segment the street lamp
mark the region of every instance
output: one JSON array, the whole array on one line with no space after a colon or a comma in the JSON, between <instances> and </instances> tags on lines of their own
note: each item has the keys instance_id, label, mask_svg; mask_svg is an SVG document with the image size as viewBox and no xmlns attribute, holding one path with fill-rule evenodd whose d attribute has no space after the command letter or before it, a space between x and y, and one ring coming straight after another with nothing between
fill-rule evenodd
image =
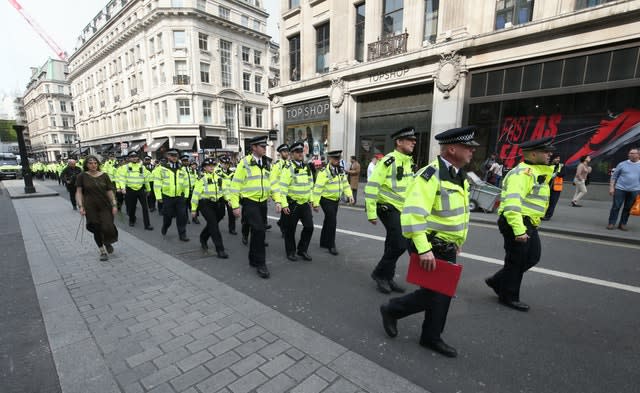
<instances>
[{"instance_id":1,"label":"street lamp","mask_svg":"<svg viewBox=\"0 0 640 393\"><path fill-rule=\"evenodd\" d=\"M23 132L26 126L15 124L11 126L16 132L18 140L23 175L23 179L25 184L25 189L24 187L25 194L36 193L36 190L33 184L32 174L29 165L29 163Z\"/></svg>"},{"instance_id":2,"label":"street lamp","mask_svg":"<svg viewBox=\"0 0 640 393\"><path fill-rule=\"evenodd\" d=\"M78 149L78 158L81 158L82 154L81 140L80 140L79 136L76 136L75 142L77 143Z\"/></svg>"}]
</instances>

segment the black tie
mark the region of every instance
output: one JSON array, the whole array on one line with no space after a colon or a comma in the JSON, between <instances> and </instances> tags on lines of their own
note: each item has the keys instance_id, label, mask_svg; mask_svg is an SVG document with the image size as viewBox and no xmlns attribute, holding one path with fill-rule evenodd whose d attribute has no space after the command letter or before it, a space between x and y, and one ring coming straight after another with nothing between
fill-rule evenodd
<instances>
[{"instance_id":1,"label":"black tie","mask_svg":"<svg viewBox=\"0 0 640 393\"><path fill-rule=\"evenodd\" d=\"M457 175L455 168L454 168L452 164L449 168L449 172L452 179L456 179Z\"/></svg>"}]
</instances>

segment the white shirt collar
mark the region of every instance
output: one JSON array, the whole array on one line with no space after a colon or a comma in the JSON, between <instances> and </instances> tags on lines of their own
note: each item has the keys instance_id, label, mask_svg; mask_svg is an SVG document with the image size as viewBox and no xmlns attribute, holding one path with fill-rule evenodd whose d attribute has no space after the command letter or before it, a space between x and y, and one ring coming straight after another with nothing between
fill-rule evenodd
<instances>
[{"instance_id":1,"label":"white shirt collar","mask_svg":"<svg viewBox=\"0 0 640 393\"><path fill-rule=\"evenodd\" d=\"M454 166L453 165L453 164L446 160L444 157L440 156L441 160L443 161L447 168L447 170L452 166L453 166L456 174L459 172L459 169Z\"/></svg>"}]
</instances>

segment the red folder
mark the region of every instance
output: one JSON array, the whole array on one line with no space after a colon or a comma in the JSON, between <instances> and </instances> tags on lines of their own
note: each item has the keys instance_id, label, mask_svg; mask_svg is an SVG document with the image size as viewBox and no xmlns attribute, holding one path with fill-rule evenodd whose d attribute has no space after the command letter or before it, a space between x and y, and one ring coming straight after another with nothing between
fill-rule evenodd
<instances>
[{"instance_id":1,"label":"red folder","mask_svg":"<svg viewBox=\"0 0 640 393\"><path fill-rule=\"evenodd\" d=\"M427 289L453 297L455 294L462 270L462 265L451 263L440 259L436 259L436 269L433 271L427 271L420 266L419 261L419 256L415 253L410 254L409 266L407 276L407 282L414 284Z\"/></svg>"}]
</instances>

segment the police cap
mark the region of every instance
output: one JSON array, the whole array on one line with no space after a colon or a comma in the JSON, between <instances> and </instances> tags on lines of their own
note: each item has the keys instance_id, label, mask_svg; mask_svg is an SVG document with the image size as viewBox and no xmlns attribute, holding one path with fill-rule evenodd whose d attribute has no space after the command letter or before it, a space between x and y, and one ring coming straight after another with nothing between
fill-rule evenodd
<instances>
[{"instance_id":1,"label":"police cap","mask_svg":"<svg viewBox=\"0 0 640 393\"><path fill-rule=\"evenodd\" d=\"M249 142L250 145L267 145L268 137L269 136L266 135L262 136L257 136L250 139Z\"/></svg>"},{"instance_id":2,"label":"police cap","mask_svg":"<svg viewBox=\"0 0 640 393\"><path fill-rule=\"evenodd\" d=\"M518 144L523 151L540 151L551 152L556 150L554 146L552 145L553 141L553 137L546 137L538 139L532 140Z\"/></svg>"},{"instance_id":3,"label":"police cap","mask_svg":"<svg viewBox=\"0 0 640 393\"><path fill-rule=\"evenodd\" d=\"M438 141L440 145L457 144L461 144L471 146L480 146L474 139L474 134L476 130L476 126L466 126L468 127L463 127L451 129L437 134L434 138Z\"/></svg>"},{"instance_id":4,"label":"police cap","mask_svg":"<svg viewBox=\"0 0 640 393\"><path fill-rule=\"evenodd\" d=\"M132 151L128 153L128 157L138 157L138 153L136 151Z\"/></svg>"},{"instance_id":5,"label":"police cap","mask_svg":"<svg viewBox=\"0 0 640 393\"><path fill-rule=\"evenodd\" d=\"M182 155L180 159L182 160L180 161L184 161L187 160L187 162L190 158L190 156L185 154L186 155Z\"/></svg>"},{"instance_id":6,"label":"police cap","mask_svg":"<svg viewBox=\"0 0 640 393\"><path fill-rule=\"evenodd\" d=\"M230 163L231 161L229 157L225 155L226 156L221 156L220 158L220 162L223 163Z\"/></svg>"},{"instance_id":7,"label":"police cap","mask_svg":"<svg viewBox=\"0 0 640 393\"><path fill-rule=\"evenodd\" d=\"M278 151L276 152L289 151L289 145L285 143L278 146L276 150Z\"/></svg>"},{"instance_id":8,"label":"police cap","mask_svg":"<svg viewBox=\"0 0 640 393\"><path fill-rule=\"evenodd\" d=\"M301 142L296 142L292 144L289 149L290 152L294 152L300 150L298 151L303 151L304 149L304 144Z\"/></svg>"},{"instance_id":9,"label":"police cap","mask_svg":"<svg viewBox=\"0 0 640 393\"><path fill-rule=\"evenodd\" d=\"M215 161L213 159L209 158L205 159L204 159L201 165L203 169L206 166L211 166L215 165Z\"/></svg>"},{"instance_id":10,"label":"police cap","mask_svg":"<svg viewBox=\"0 0 640 393\"><path fill-rule=\"evenodd\" d=\"M149 156L145 156L144 159L145 161L150 160L151 160L151 157Z\"/></svg>"},{"instance_id":11,"label":"police cap","mask_svg":"<svg viewBox=\"0 0 640 393\"><path fill-rule=\"evenodd\" d=\"M179 154L177 150L175 149L172 149L168 150L166 154L169 155L178 156Z\"/></svg>"},{"instance_id":12,"label":"police cap","mask_svg":"<svg viewBox=\"0 0 640 393\"><path fill-rule=\"evenodd\" d=\"M342 154L342 150L332 150L334 151L329 151L327 154L328 157L333 158L340 158Z\"/></svg>"},{"instance_id":13,"label":"police cap","mask_svg":"<svg viewBox=\"0 0 640 393\"><path fill-rule=\"evenodd\" d=\"M412 127L406 127L392 134L391 137L393 140L402 139L416 139L415 129Z\"/></svg>"}]
</instances>

